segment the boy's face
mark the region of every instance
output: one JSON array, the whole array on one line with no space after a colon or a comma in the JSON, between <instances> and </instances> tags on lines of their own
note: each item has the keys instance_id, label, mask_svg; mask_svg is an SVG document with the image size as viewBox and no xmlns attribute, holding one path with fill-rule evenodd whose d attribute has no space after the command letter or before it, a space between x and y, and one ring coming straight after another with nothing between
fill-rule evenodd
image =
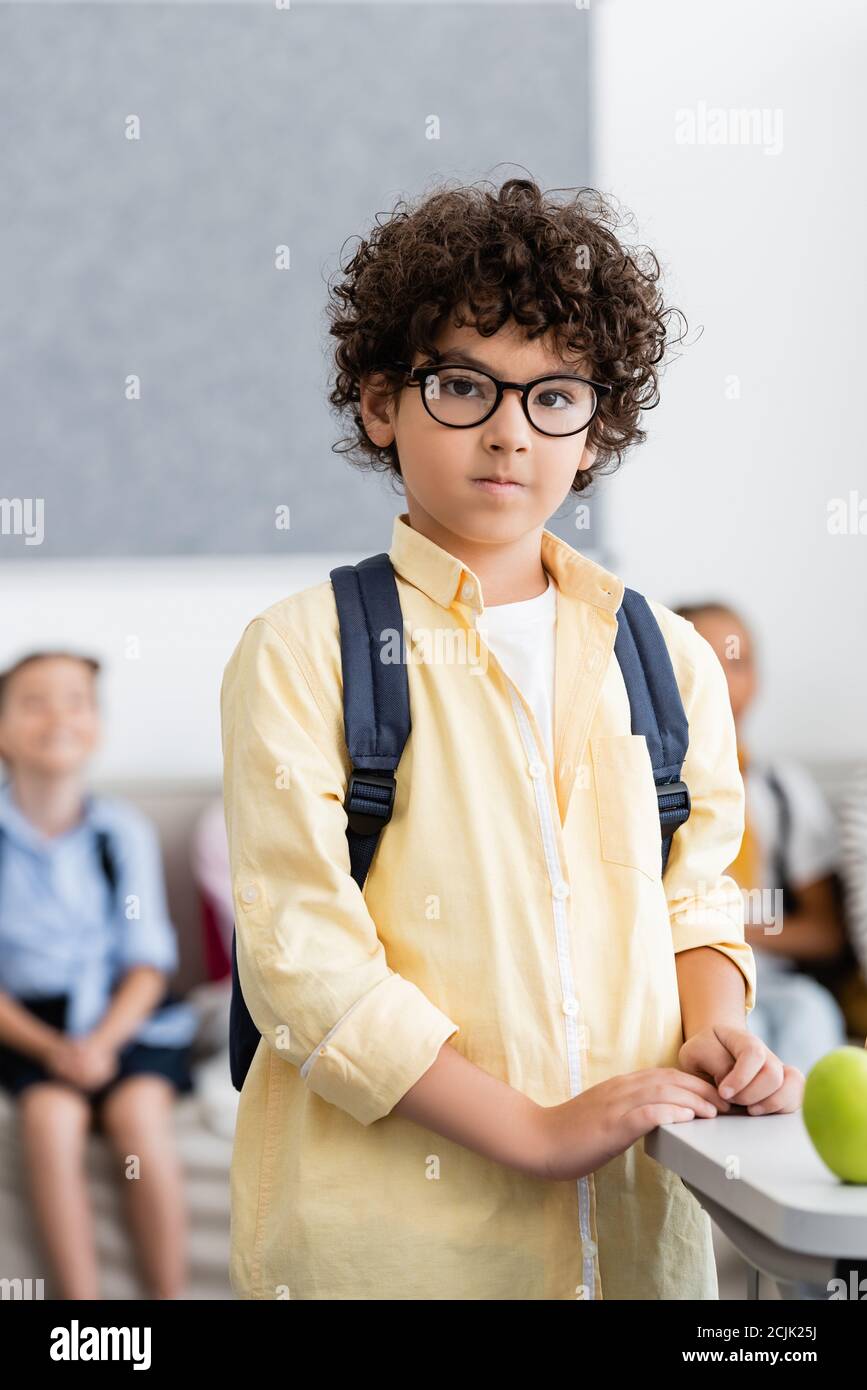
<instances>
[{"instance_id":1,"label":"boy's face","mask_svg":"<svg viewBox=\"0 0 867 1390\"><path fill-rule=\"evenodd\" d=\"M100 721L94 686L94 673L87 665L72 658L52 657L33 661L24 666L7 681L0 712L0 753L11 770L36 772L46 776L67 774L79 770L91 755L100 738Z\"/></svg>"},{"instance_id":2,"label":"boy's face","mask_svg":"<svg viewBox=\"0 0 867 1390\"><path fill-rule=\"evenodd\" d=\"M733 613L727 612L706 611L697 615L693 620L695 628L711 644L719 659L727 678L732 712L737 723L753 700L757 687L757 678L750 634Z\"/></svg>"},{"instance_id":3,"label":"boy's face","mask_svg":"<svg viewBox=\"0 0 867 1390\"><path fill-rule=\"evenodd\" d=\"M397 402L387 401L362 386L361 403L365 427L372 440L381 446L396 442L411 522L421 512L452 534L473 542L507 543L543 526L568 494L578 470L590 467L595 454L586 447L588 428L571 436L553 437L537 431L526 418L518 392L506 391L492 417L470 428L452 428L433 419L426 409L418 387L404 387ZM467 353L496 378L523 383L546 374L569 372L593 378L587 360L563 364L549 335L531 342L513 321L496 334L485 338L470 326L449 326L436 340L442 363L451 361L454 349ZM520 485L495 494L478 485L477 480L494 474L511 479ZM428 359L416 353L412 366L422 365Z\"/></svg>"}]
</instances>

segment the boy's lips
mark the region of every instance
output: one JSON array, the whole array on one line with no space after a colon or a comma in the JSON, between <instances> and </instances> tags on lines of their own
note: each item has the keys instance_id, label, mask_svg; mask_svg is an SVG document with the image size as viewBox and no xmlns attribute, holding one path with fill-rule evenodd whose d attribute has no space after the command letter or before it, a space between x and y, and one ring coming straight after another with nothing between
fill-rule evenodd
<instances>
[{"instance_id":1,"label":"boy's lips","mask_svg":"<svg viewBox=\"0 0 867 1390\"><path fill-rule=\"evenodd\" d=\"M516 492L524 486L516 480L506 477L497 477L493 475L489 477L473 478L471 482L482 490L494 495L503 495Z\"/></svg>"}]
</instances>

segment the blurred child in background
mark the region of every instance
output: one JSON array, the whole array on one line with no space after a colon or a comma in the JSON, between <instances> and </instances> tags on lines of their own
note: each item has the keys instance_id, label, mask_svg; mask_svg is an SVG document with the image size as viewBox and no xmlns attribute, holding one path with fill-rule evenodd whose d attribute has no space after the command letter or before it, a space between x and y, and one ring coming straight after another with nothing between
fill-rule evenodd
<instances>
[{"instance_id":1,"label":"blurred child in background","mask_svg":"<svg viewBox=\"0 0 867 1390\"><path fill-rule=\"evenodd\" d=\"M738 741L738 755L746 795L745 830L739 854L727 871L745 892L745 935L755 954L757 977L757 1003L746 1022L784 1062L806 1073L821 1056L847 1041L845 1017L830 990L798 966L810 969L840 961L846 952L847 940L837 883L839 839L833 814L809 773L795 761L755 757L744 739L744 722L759 686L753 639L745 621L723 602L710 601L676 608L713 647L726 674Z\"/></svg>"},{"instance_id":2,"label":"blurred child in background","mask_svg":"<svg viewBox=\"0 0 867 1390\"><path fill-rule=\"evenodd\" d=\"M867 1046L867 760L862 759L853 767L840 809L840 834L842 854L841 870L848 931L852 949L858 968L845 982L840 995L850 1034Z\"/></svg>"},{"instance_id":3,"label":"blurred child in background","mask_svg":"<svg viewBox=\"0 0 867 1390\"><path fill-rule=\"evenodd\" d=\"M158 840L152 824L127 802L86 792L85 768L102 734L96 688L98 660L55 651L29 654L0 675L0 752L9 776L0 789L0 1082L17 1100L26 1169L36 1216L62 1299L92 1299L100 1296L84 1161L91 1124L107 1136L125 1184L130 1220L148 1288L157 1299L179 1297L185 1278L186 1231L181 1168L175 1151L172 1107L175 1094L193 1089L187 1057L197 1022L195 1011L166 990L179 958L174 930L168 917Z\"/></svg>"}]
</instances>

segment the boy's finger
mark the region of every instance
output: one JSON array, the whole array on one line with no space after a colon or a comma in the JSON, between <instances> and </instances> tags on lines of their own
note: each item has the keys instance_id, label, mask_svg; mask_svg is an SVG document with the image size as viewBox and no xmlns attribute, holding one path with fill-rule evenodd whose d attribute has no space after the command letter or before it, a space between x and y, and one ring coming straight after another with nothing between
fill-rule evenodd
<instances>
[{"instance_id":1,"label":"boy's finger","mask_svg":"<svg viewBox=\"0 0 867 1390\"><path fill-rule=\"evenodd\" d=\"M698 1072L707 1075L711 1085L716 1086L716 1077L726 1074L735 1062L735 1056L720 1042L715 1043L704 1039L700 1047L692 1051L690 1065L696 1067Z\"/></svg>"},{"instance_id":2,"label":"boy's finger","mask_svg":"<svg viewBox=\"0 0 867 1390\"><path fill-rule=\"evenodd\" d=\"M728 1108L727 1102L720 1095L715 1083L693 1073L680 1070L677 1078L679 1082L713 1103Z\"/></svg>"},{"instance_id":3,"label":"boy's finger","mask_svg":"<svg viewBox=\"0 0 867 1390\"><path fill-rule=\"evenodd\" d=\"M775 1092L763 1100L748 1106L748 1113L752 1115L781 1113L790 1113L799 1108L802 1101L802 1094L799 1076L787 1071L783 1082Z\"/></svg>"},{"instance_id":4,"label":"boy's finger","mask_svg":"<svg viewBox=\"0 0 867 1390\"><path fill-rule=\"evenodd\" d=\"M719 1092L724 1098L732 1099L747 1087L755 1078L764 1066L766 1058L764 1045L758 1042L744 1047L732 1068L719 1081Z\"/></svg>"}]
</instances>

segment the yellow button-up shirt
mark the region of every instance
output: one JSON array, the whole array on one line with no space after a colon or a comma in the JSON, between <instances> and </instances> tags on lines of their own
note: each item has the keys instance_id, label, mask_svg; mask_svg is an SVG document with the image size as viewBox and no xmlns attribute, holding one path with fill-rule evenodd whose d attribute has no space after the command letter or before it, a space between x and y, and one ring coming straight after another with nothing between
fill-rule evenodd
<instances>
[{"instance_id":1,"label":"yellow button-up shirt","mask_svg":"<svg viewBox=\"0 0 867 1390\"><path fill-rule=\"evenodd\" d=\"M555 765L551 767L533 710L475 631L484 603L480 578L461 561L412 528L405 513L395 518L391 548L407 638L412 729L398 771L393 818L383 831L362 893L351 876L344 803L351 768L344 738L339 627L330 579L281 600L248 622L225 669L221 693L225 810L230 849L240 980L251 1015L263 1035L239 1100L231 1173L231 1282L239 1297L255 1299L712 1299L718 1296L709 1218L678 1177L645 1154L643 1139L593 1173L576 1181L546 1181L500 1165L390 1111L448 1044L543 1106L554 1106L607 1078L641 1068L676 1066L683 1035L674 954L707 945L731 957L745 976L747 1011L755 1005L755 958L744 938L742 896L725 870L737 854L744 825L744 793L724 672L713 650L690 623L653 600L690 721L684 776L691 792L692 814L675 835L663 882L656 792L645 739L631 733L627 692L613 649L624 582L544 529L540 559L557 586Z\"/></svg>"}]
</instances>

